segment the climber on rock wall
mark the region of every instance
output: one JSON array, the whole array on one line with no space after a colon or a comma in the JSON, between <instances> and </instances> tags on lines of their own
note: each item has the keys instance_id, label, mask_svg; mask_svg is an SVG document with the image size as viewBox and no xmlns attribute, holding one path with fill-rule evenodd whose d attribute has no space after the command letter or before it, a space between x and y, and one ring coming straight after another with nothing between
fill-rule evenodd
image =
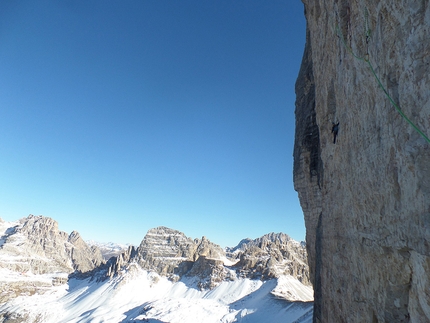
<instances>
[{"instance_id":1,"label":"climber on rock wall","mask_svg":"<svg viewBox=\"0 0 430 323\"><path fill-rule=\"evenodd\" d=\"M333 136L334 134L333 144L336 144L336 138L338 134L339 128L339 121L338 123L334 124L336 123L333 123L332 130Z\"/></svg>"}]
</instances>

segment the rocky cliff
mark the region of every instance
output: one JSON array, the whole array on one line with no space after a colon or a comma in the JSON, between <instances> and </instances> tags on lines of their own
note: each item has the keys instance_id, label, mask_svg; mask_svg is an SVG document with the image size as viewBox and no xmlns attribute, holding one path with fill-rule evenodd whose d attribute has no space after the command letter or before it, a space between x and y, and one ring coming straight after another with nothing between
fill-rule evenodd
<instances>
[{"instance_id":1,"label":"rocky cliff","mask_svg":"<svg viewBox=\"0 0 430 323\"><path fill-rule=\"evenodd\" d=\"M430 134L430 7L429 1L403 0L394 1L346 0L304 0L307 23L306 47L296 86L296 133L294 153L294 181L305 216L309 262L315 295L314 322L430 322L430 144L406 119L410 120L427 138ZM334 142L333 124L339 124L336 144Z\"/></svg>"},{"instance_id":2,"label":"rocky cliff","mask_svg":"<svg viewBox=\"0 0 430 323\"><path fill-rule=\"evenodd\" d=\"M239 260L235 266L244 277L256 277L264 279L276 278L282 275L290 275L296 278L305 285L310 285L309 274L309 268L307 262L307 257L305 245L292 239L287 235L282 233L271 233L254 240L242 241L240 244L240 251L236 256Z\"/></svg>"}]
</instances>

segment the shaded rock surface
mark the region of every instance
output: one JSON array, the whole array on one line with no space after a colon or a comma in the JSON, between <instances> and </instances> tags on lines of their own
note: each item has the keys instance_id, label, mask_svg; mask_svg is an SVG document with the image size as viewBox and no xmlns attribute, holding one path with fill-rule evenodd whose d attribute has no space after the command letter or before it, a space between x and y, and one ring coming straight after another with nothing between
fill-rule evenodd
<instances>
[{"instance_id":1,"label":"shaded rock surface","mask_svg":"<svg viewBox=\"0 0 430 323\"><path fill-rule=\"evenodd\" d=\"M201 289L212 289L218 285L223 281L228 280L234 280L235 276L233 271L227 269L224 265L223 261L216 259L211 259L204 256L200 256L190 267L190 268L185 275L187 277L191 277L197 280L197 287Z\"/></svg>"},{"instance_id":2,"label":"shaded rock surface","mask_svg":"<svg viewBox=\"0 0 430 323\"><path fill-rule=\"evenodd\" d=\"M396 111L379 85L366 61L355 58L343 44L342 38L357 56L367 58L390 96L419 128L429 136L430 121L430 5L428 1L401 0L397 1L341 0L304 0L307 23L307 39L302 64L296 84L296 132L294 154L294 181L304 213L307 232L306 236L310 270L315 294L314 322L430 322L430 183L430 146ZM333 144L332 124L339 122L338 140Z\"/></svg>"}]
</instances>

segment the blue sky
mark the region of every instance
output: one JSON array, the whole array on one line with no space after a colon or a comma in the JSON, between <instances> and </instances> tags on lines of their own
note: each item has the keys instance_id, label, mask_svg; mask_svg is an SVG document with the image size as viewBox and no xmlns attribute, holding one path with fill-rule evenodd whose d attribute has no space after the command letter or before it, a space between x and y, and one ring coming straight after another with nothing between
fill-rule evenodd
<instances>
[{"instance_id":1,"label":"blue sky","mask_svg":"<svg viewBox=\"0 0 430 323\"><path fill-rule=\"evenodd\" d=\"M204 236L223 246L235 246L244 237L256 238L268 232L285 232L297 240L303 240L305 235L303 216L292 181L292 156L294 137L294 86L303 53L305 38L305 23L302 1L204 0L187 1L149 0L105 1L98 0L28 1L2 0L0 5L0 217L6 220L15 220L31 214L48 216L57 220L62 231L78 230L85 239L138 244L150 228L162 225L177 229L194 238Z\"/></svg>"}]
</instances>

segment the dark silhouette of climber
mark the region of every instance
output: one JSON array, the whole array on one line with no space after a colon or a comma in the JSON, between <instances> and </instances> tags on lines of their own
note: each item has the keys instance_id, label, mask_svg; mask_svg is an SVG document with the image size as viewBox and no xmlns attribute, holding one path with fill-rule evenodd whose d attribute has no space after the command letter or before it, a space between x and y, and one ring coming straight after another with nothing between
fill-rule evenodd
<instances>
[{"instance_id":1,"label":"dark silhouette of climber","mask_svg":"<svg viewBox=\"0 0 430 323\"><path fill-rule=\"evenodd\" d=\"M339 121L337 124L333 123L332 130L332 132L334 136L333 144L336 144L336 138L338 134L339 128Z\"/></svg>"}]
</instances>

